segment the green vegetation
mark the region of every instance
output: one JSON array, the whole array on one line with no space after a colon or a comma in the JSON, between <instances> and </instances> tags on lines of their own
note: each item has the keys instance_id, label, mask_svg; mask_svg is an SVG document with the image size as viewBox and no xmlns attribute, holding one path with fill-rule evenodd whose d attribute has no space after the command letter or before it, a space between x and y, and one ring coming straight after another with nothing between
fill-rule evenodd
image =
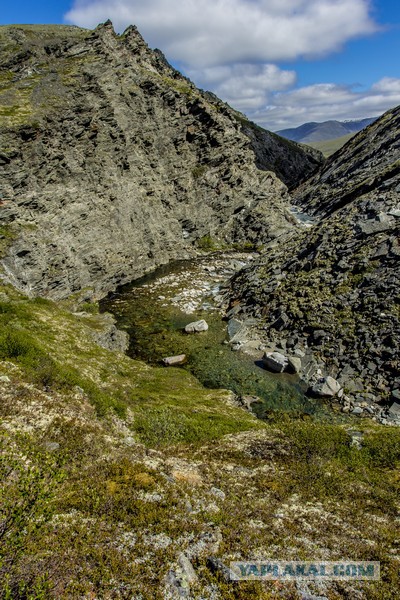
<instances>
[{"instance_id":1,"label":"green vegetation","mask_svg":"<svg viewBox=\"0 0 400 600\"><path fill-rule=\"evenodd\" d=\"M183 77L181 78L174 79L170 77L158 75L157 73L151 71L151 75L154 76L159 77L165 85L181 94L185 95L188 99L192 99L198 95L194 86L184 79ZM150 72L146 71L147 75Z\"/></svg>"},{"instance_id":2,"label":"green vegetation","mask_svg":"<svg viewBox=\"0 0 400 600\"><path fill-rule=\"evenodd\" d=\"M0 73L0 89L3 89L9 85L12 80L15 74L11 71L5 71L5 70Z\"/></svg>"},{"instance_id":3,"label":"green vegetation","mask_svg":"<svg viewBox=\"0 0 400 600\"><path fill-rule=\"evenodd\" d=\"M99 306L97 302L84 302L79 305L79 310L91 314L99 314Z\"/></svg>"},{"instance_id":4,"label":"green vegetation","mask_svg":"<svg viewBox=\"0 0 400 600\"><path fill-rule=\"evenodd\" d=\"M354 138L355 133L351 133L334 139L317 142L309 142L305 145L311 146L311 147L321 151L325 157L328 157L334 153L347 143L353 136Z\"/></svg>"},{"instance_id":5,"label":"green vegetation","mask_svg":"<svg viewBox=\"0 0 400 600\"><path fill-rule=\"evenodd\" d=\"M111 410L123 417L128 407L141 417L140 434L145 438L150 434L153 426L152 419L148 417L145 424L143 412L155 402L159 405L163 398L168 409L171 404L181 408L190 406L183 429L188 435L187 441L192 442L194 428L199 432L194 436L199 439L209 437L208 426L210 414L219 422L221 398L225 395L220 392L212 393L205 391L197 381L187 373L180 370L150 369L144 365L96 346L91 337L91 331L103 328L101 315L78 318L61 309L53 302L43 299L28 300L10 288L5 288L13 297L13 301L0 301L0 359L10 360L23 369L25 376L35 383L50 389L72 391L77 387L81 388L96 408L98 415L105 415ZM241 411L232 411L226 416L227 422L221 422L220 436L227 431L241 430L243 425L253 427L255 422L248 417L243 419ZM79 307L97 313L97 304L85 303ZM180 441L186 441L185 435L180 434ZM154 412L154 420L159 422L158 415ZM195 407L197 412L189 413ZM199 423L203 417L204 424Z\"/></svg>"},{"instance_id":6,"label":"green vegetation","mask_svg":"<svg viewBox=\"0 0 400 600\"><path fill-rule=\"evenodd\" d=\"M377 584L352 584L373 600L391 599L397 575L395 527L391 526L398 510L400 435L398 429L386 429L367 420L356 423L364 437L361 449L351 445L350 424L332 425L272 412L264 423L228 403L226 391L206 390L190 374L181 369L154 368L96 346L91 337L93 328L100 328L102 315L75 316L48 299L27 299L9 286L0 286L0 383L2 396L0 430L3 449L0 470L2 489L0 523L7 535L0 564L0 594L5 598L65 599L95 596L104 597L125 593L163 599L165 576L181 552L204 540L191 560L198 578L192 591L207 598L207 585L216 586L223 598L277 598L273 584L245 583L235 586L207 567L207 555L217 556L226 564L233 559L265 556L312 560L327 558L381 560L382 580ZM220 543L208 542L218 533Z\"/></svg>"},{"instance_id":7,"label":"green vegetation","mask_svg":"<svg viewBox=\"0 0 400 600\"><path fill-rule=\"evenodd\" d=\"M2 432L0 436L0 548L0 594L3 599L24 598L40 599L49 597L49 583L47 575L38 571L32 572L24 561L25 553L32 551L32 543L39 541L42 527L49 521L53 512L51 502L55 495L56 489L64 477L60 457L39 450L26 436L18 436L18 452L9 437ZM21 452L30 457L28 462Z\"/></svg>"},{"instance_id":8,"label":"green vegetation","mask_svg":"<svg viewBox=\"0 0 400 600\"><path fill-rule=\"evenodd\" d=\"M201 250L203 250L209 252L215 251L219 249L220 249L220 244L210 235L205 235L197 241L197 247Z\"/></svg>"},{"instance_id":9,"label":"green vegetation","mask_svg":"<svg viewBox=\"0 0 400 600\"><path fill-rule=\"evenodd\" d=\"M192 169L192 175L194 179L199 179L205 174L207 170L207 166L205 165L198 165Z\"/></svg>"},{"instance_id":10,"label":"green vegetation","mask_svg":"<svg viewBox=\"0 0 400 600\"><path fill-rule=\"evenodd\" d=\"M4 225L0 227L0 258L3 258L6 254L8 249L17 235L16 230L10 225Z\"/></svg>"},{"instance_id":11,"label":"green vegetation","mask_svg":"<svg viewBox=\"0 0 400 600\"><path fill-rule=\"evenodd\" d=\"M199 444L209 440L217 439L227 434L249 429L250 424L246 420L241 424L239 419L235 421L222 412L211 411L207 415L198 412L192 405L184 407L178 406L147 407L143 409L136 419L135 429L141 441L151 447L169 446L181 443ZM252 423L253 426L257 427L257 423Z\"/></svg>"}]
</instances>

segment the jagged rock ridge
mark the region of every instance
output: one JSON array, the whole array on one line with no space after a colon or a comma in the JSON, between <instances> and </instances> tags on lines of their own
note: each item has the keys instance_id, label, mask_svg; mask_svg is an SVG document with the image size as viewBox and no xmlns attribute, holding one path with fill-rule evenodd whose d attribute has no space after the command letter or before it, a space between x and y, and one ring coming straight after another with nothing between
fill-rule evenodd
<instances>
[{"instance_id":1,"label":"jagged rock ridge","mask_svg":"<svg viewBox=\"0 0 400 600\"><path fill-rule=\"evenodd\" d=\"M400 387L399 371L400 303L399 289L400 225L400 106L384 115L354 138L322 167L315 176L298 188L293 195L294 201L306 211L321 218L314 227L297 237L282 242L234 280L233 295L243 306L242 311L260 317L266 338L284 343L291 352L310 348L324 371L339 379L347 391L362 400L387 400L392 392Z\"/></svg>"},{"instance_id":2,"label":"jagged rock ridge","mask_svg":"<svg viewBox=\"0 0 400 600\"><path fill-rule=\"evenodd\" d=\"M1 141L0 152L2 219L16 230L11 233L16 237L3 265L9 281L26 293L61 298L87 287L93 288L98 296L172 259L190 256L197 241L204 237L226 243L261 242L273 238L289 226L286 208L286 188L273 172L258 170L249 138L243 134L237 113L222 103L211 100L168 64L161 52L150 50L135 27L131 26L120 37L108 21L93 31L61 26L21 26L0 28L2 47L0 63L2 69L0 125ZM316 160L296 149L298 180L303 166L309 172Z\"/></svg>"}]
</instances>

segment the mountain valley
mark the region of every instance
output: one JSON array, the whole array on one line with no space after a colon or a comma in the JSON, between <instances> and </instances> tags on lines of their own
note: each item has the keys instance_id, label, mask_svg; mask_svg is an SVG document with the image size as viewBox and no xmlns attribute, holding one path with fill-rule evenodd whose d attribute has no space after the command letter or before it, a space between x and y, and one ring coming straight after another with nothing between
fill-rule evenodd
<instances>
[{"instance_id":1,"label":"mountain valley","mask_svg":"<svg viewBox=\"0 0 400 600\"><path fill-rule=\"evenodd\" d=\"M0 596L8 599L237 600L396 600L399 563L400 368L399 334L400 107L393 108L362 130L326 161L320 152L266 131L210 93L199 89L170 65L160 50L151 50L134 25L118 36L109 20L93 30L57 25L0 26L0 564ZM230 562L268 560L297 561L380 561L380 580L232 581ZM274 389L260 419L252 406L265 388ZM182 367L165 366L165 356L183 355L183 348L190 358ZM197 319L209 319L207 328L189 335L184 328ZM126 285L142 286L131 306ZM264 371L283 360L273 375Z\"/></svg>"}]
</instances>

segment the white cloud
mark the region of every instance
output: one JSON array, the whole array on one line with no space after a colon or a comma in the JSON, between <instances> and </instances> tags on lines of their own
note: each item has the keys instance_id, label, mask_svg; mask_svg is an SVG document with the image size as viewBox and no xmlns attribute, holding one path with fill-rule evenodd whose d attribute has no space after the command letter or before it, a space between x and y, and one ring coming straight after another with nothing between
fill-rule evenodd
<instances>
[{"instance_id":1,"label":"white cloud","mask_svg":"<svg viewBox=\"0 0 400 600\"><path fill-rule=\"evenodd\" d=\"M349 39L375 31L376 27L369 15L369 0L185 0L180 2L168 0L75 0L72 8L66 15L66 20L82 26L93 27L110 17L119 32L132 23L136 25L150 45L160 47L170 59L197 68L240 62L246 63L294 60L300 57L321 56L338 49Z\"/></svg>"},{"instance_id":2,"label":"white cloud","mask_svg":"<svg viewBox=\"0 0 400 600\"><path fill-rule=\"evenodd\" d=\"M363 118L377 116L390 108L400 104L400 79L386 77L372 85L370 89L361 91L351 86L345 86L328 83L318 84L284 92L279 92L271 95L269 104L258 110L248 111L249 117L268 129L275 130L298 126L303 123L311 121L342 120L350 118Z\"/></svg>"},{"instance_id":3,"label":"white cloud","mask_svg":"<svg viewBox=\"0 0 400 600\"><path fill-rule=\"evenodd\" d=\"M110 17L116 30L121 32L130 24L135 24L151 47L161 48L170 62L176 65L199 86L210 90L260 124L272 130L295 126L308 121L367 117L377 115L400 102L400 79L384 77L365 92L351 86L323 83L295 89L296 75L295 71L280 69L275 63L322 57L338 50L349 40L379 30L370 15L370 0L110 0L75 0L65 20L84 27L93 27Z\"/></svg>"},{"instance_id":4,"label":"white cloud","mask_svg":"<svg viewBox=\"0 0 400 600\"><path fill-rule=\"evenodd\" d=\"M271 92L288 89L296 83L296 75L295 71L282 70L272 64L257 65L253 64L236 64L209 68L201 70L190 70L186 73L201 87L212 88L213 92L237 109L246 111L264 106L267 102Z\"/></svg>"},{"instance_id":5,"label":"white cloud","mask_svg":"<svg viewBox=\"0 0 400 600\"><path fill-rule=\"evenodd\" d=\"M395 78L383 77L379 82L375 83L372 87L372 91L378 93L387 93L391 95L400 95L400 79Z\"/></svg>"}]
</instances>

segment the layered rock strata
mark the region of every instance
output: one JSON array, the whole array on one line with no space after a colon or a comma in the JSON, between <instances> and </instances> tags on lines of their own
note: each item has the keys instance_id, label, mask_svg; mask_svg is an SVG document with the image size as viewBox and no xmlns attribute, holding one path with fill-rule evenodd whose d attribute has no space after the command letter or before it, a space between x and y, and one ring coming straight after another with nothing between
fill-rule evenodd
<instances>
[{"instance_id":1,"label":"layered rock strata","mask_svg":"<svg viewBox=\"0 0 400 600\"><path fill-rule=\"evenodd\" d=\"M279 235L291 225L285 206L288 198L286 188L261 158L262 170L256 167L257 160L250 139L243 133L241 116L211 95L202 92L170 66L161 52L151 50L133 25L119 36L108 21L93 31L63 26L7 26L1 28L0 133L1 208L2 219L12 243L2 263L8 280L25 293L60 298L90 287L96 297L173 259L194 255L196 246L263 243ZM308 172L315 166L315 159L296 147L296 176L288 160L288 179L299 179L302 168Z\"/></svg>"}]
</instances>

